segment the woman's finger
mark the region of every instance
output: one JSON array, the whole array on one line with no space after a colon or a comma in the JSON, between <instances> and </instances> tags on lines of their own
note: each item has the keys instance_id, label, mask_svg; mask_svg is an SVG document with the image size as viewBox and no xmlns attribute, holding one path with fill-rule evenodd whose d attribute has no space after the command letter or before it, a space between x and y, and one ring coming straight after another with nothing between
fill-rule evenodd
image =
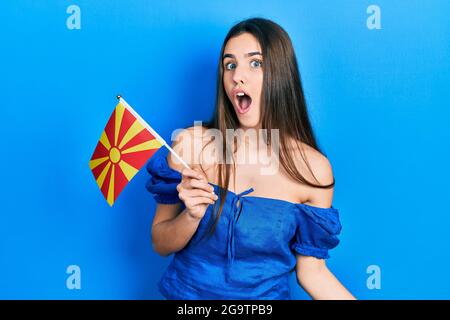
<instances>
[{"instance_id":1,"label":"woman's finger","mask_svg":"<svg viewBox=\"0 0 450 320\"><path fill-rule=\"evenodd\" d=\"M200 189L213 194L214 190L213 186L209 185L208 182L201 180L195 179L191 179L185 184L189 187L193 189Z\"/></svg>"},{"instance_id":2,"label":"woman's finger","mask_svg":"<svg viewBox=\"0 0 450 320\"><path fill-rule=\"evenodd\" d=\"M182 190L179 195L180 196L185 199L189 198L190 197L202 197L209 198L215 201L216 200L218 199L218 196L210 192L205 191L201 189L184 189L186 190Z\"/></svg>"},{"instance_id":3,"label":"woman's finger","mask_svg":"<svg viewBox=\"0 0 450 320\"><path fill-rule=\"evenodd\" d=\"M204 175L201 173L192 169L184 168L183 168L181 172L183 178L193 178L198 179L200 180L205 179Z\"/></svg>"},{"instance_id":4,"label":"woman's finger","mask_svg":"<svg viewBox=\"0 0 450 320\"><path fill-rule=\"evenodd\" d=\"M177 186L176 188L178 192L180 192L185 189L199 189L212 193L214 192L214 187L208 184L208 182L202 180L194 179L184 179L186 180L180 182Z\"/></svg>"},{"instance_id":5,"label":"woman's finger","mask_svg":"<svg viewBox=\"0 0 450 320\"><path fill-rule=\"evenodd\" d=\"M189 209L191 209L196 206L203 204L213 204L216 202L214 201L208 197L190 197L185 200L183 200L185 204L185 206Z\"/></svg>"}]
</instances>

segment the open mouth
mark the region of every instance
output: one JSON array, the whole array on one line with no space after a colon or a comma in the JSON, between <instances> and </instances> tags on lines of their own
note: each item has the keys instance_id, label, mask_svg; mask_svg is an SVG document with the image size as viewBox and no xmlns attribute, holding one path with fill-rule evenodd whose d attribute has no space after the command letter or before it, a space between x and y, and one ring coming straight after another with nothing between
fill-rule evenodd
<instances>
[{"instance_id":1,"label":"open mouth","mask_svg":"<svg viewBox=\"0 0 450 320\"><path fill-rule=\"evenodd\" d=\"M252 100L250 96L242 92L240 92L236 95L237 103L237 109L240 114L244 114L250 110L250 105L251 107Z\"/></svg>"}]
</instances>

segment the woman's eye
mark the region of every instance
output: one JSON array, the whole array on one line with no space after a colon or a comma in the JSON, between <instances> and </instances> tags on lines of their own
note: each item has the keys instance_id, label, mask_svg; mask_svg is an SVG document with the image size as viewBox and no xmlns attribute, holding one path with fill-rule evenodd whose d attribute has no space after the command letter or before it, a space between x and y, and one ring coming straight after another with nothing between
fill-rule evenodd
<instances>
[{"instance_id":1,"label":"woman's eye","mask_svg":"<svg viewBox=\"0 0 450 320\"><path fill-rule=\"evenodd\" d=\"M225 66L225 67L227 70L231 70L235 68L236 67L235 63L227 63Z\"/></svg>"},{"instance_id":2,"label":"woman's eye","mask_svg":"<svg viewBox=\"0 0 450 320\"><path fill-rule=\"evenodd\" d=\"M257 67L261 67L262 65L262 61L260 60L252 60L251 62L251 66L257 68Z\"/></svg>"}]
</instances>

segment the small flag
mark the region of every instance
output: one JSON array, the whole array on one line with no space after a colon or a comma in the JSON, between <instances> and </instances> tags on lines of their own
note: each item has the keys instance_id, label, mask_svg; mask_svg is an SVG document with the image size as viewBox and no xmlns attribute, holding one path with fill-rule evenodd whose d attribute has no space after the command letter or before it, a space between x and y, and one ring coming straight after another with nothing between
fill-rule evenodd
<instances>
[{"instance_id":1,"label":"small flag","mask_svg":"<svg viewBox=\"0 0 450 320\"><path fill-rule=\"evenodd\" d=\"M119 96L119 102L109 119L91 158L89 166L103 195L111 207L121 192L128 183L155 152L167 143Z\"/></svg>"}]
</instances>

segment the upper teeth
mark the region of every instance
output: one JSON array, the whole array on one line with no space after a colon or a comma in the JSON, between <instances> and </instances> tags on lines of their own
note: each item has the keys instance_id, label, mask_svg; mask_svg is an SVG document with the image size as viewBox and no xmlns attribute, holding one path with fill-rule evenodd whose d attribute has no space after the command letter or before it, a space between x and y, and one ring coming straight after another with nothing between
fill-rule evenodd
<instances>
[{"instance_id":1,"label":"upper teeth","mask_svg":"<svg viewBox=\"0 0 450 320\"><path fill-rule=\"evenodd\" d=\"M242 96L246 95L242 92L240 92L236 94L238 95L236 96Z\"/></svg>"}]
</instances>

